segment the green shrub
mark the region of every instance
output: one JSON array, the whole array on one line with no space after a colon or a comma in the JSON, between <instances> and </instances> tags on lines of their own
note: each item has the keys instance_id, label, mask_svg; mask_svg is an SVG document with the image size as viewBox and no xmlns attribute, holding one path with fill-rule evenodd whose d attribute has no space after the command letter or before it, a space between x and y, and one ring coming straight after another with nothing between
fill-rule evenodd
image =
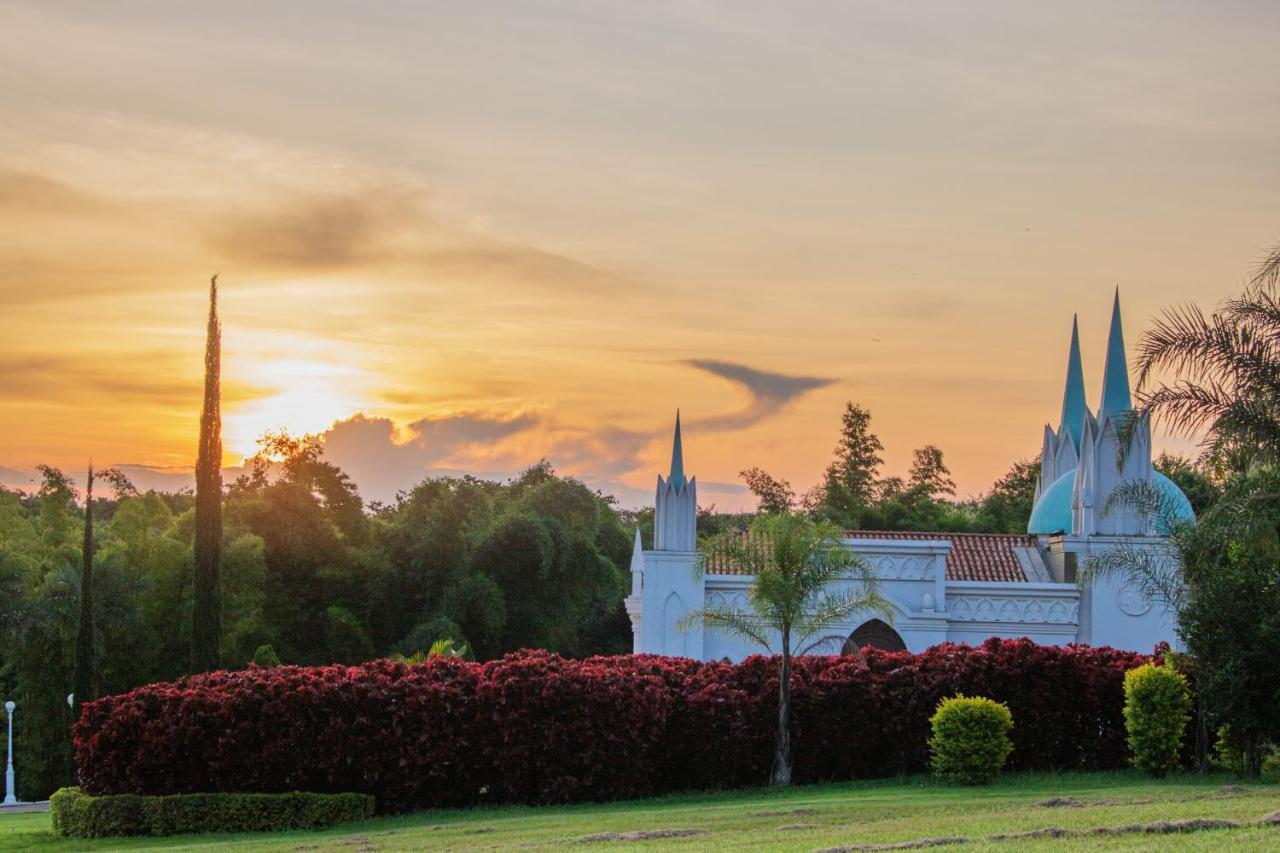
<instances>
[{"instance_id":1,"label":"green shrub","mask_svg":"<svg viewBox=\"0 0 1280 853\"><path fill-rule=\"evenodd\" d=\"M252 660L253 664L264 667L275 667L281 665L281 660L270 643L259 645L254 653Z\"/></svg>"},{"instance_id":2,"label":"green shrub","mask_svg":"<svg viewBox=\"0 0 1280 853\"><path fill-rule=\"evenodd\" d=\"M1009 734L1013 727L1012 715L1005 704L983 697L966 697L961 694L941 701L931 720L932 734L929 743L932 767L936 774L950 781L966 784L988 784L997 777L1012 747Z\"/></svg>"},{"instance_id":3,"label":"green shrub","mask_svg":"<svg viewBox=\"0 0 1280 853\"><path fill-rule=\"evenodd\" d=\"M328 794L298 792L275 794L251 793L213 793L148 796L125 794L92 797L76 788L62 788L51 796L51 813L54 832L64 836L83 838L147 835L159 836L192 833L265 831L315 829L372 816L375 804L372 796L352 793Z\"/></svg>"},{"instance_id":4,"label":"green shrub","mask_svg":"<svg viewBox=\"0 0 1280 853\"><path fill-rule=\"evenodd\" d=\"M1132 764L1158 777L1179 766L1184 733L1190 717L1190 697L1185 678L1169 665L1159 666L1146 664L1126 672L1124 683L1125 704L1124 713L1128 744L1132 753Z\"/></svg>"}]
</instances>

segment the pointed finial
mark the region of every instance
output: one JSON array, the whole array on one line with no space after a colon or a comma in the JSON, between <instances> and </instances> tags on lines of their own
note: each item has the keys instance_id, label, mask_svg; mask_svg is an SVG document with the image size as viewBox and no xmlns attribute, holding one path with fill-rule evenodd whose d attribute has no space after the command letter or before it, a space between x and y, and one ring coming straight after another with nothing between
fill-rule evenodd
<instances>
[{"instance_id":1,"label":"pointed finial","mask_svg":"<svg viewBox=\"0 0 1280 853\"><path fill-rule=\"evenodd\" d=\"M1058 431L1060 436L1064 429L1079 452L1081 427L1085 409L1085 391L1078 330L1078 317L1074 315L1069 351L1066 382L1064 390L1061 418Z\"/></svg>"},{"instance_id":2,"label":"pointed finial","mask_svg":"<svg viewBox=\"0 0 1280 853\"><path fill-rule=\"evenodd\" d=\"M1132 407L1118 291L1117 286L1115 294L1106 355L1099 420L1104 420L1107 416L1130 411Z\"/></svg>"},{"instance_id":3,"label":"pointed finial","mask_svg":"<svg viewBox=\"0 0 1280 853\"><path fill-rule=\"evenodd\" d=\"M680 412L677 408L673 445L671 467L668 482L678 489L682 489L685 482L681 433Z\"/></svg>"},{"instance_id":4,"label":"pointed finial","mask_svg":"<svg viewBox=\"0 0 1280 853\"><path fill-rule=\"evenodd\" d=\"M643 571L643 548L640 530L638 526L635 529L635 536L630 566L632 572Z\"/></svg>"}]
</instances>

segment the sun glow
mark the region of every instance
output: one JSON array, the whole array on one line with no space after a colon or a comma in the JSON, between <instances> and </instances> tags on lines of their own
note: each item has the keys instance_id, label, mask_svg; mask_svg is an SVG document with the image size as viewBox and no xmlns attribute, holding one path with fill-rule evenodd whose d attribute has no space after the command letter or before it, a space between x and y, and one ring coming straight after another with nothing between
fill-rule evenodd
<instances>
[{"instance_id":1,"label":"sun glow","mask_svg":"<svg viewBox=\"0 0 1280 853\"><path fill-rule=\"evenodd\" d=\"M251 370L253 382L264 390L264 394L224 414L224 441L227 455L251 456L255 451L258 440L264 433L283 430L298 435L322 432L335 422L368 408L371 399L366 390L367 378L363 372L351 366L311 360L289 359L254 363Z\"/></svg>"}]
</instances>

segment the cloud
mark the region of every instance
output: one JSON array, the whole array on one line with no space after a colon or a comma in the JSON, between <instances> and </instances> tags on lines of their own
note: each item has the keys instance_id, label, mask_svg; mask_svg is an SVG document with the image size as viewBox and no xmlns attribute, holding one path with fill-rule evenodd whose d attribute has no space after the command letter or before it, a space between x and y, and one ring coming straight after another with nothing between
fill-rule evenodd
<instances>
[{"instance_id":1,"label":"cloud","mask_svg":"<svg viewBox=\"0 0 1280 853\"><path fill-rule=\"evenodd\" d=\"M748 405L740 411L701 420L696 423L704 429L730 430L748 427L777 412L790 403L811 391L832 385L837 380L810 376L791 376L757 369L736 363L712 359L692 359L685 361L687 365L729 381L745 390L749 396Z\"/></svg>"},{"instance_id":2,"label":"cloud","mask_svg":"<svg viewBox=\"0 0 1280 853\"><path fill-rule=\"evenodd\" d=\"M442 417L418 419L399 431L390 419L358 415L336 423L321 435L326 458L344 470L359 487L361 495L367 500L391 501L397 492L411 487L427 477L468 468L465 458L467 451L473 451L473 457L483 460L486 454L480 451L511 436L529 430L539 422L534 415L523 414L507 417L468 413ZM452 464L458 455L464 456L462 465Z\"/></svg>"}]
</instances>

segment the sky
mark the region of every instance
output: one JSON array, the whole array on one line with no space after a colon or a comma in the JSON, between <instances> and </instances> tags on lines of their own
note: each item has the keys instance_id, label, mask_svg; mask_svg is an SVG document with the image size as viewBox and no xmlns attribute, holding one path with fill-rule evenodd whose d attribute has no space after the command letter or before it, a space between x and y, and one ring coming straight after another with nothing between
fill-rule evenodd
<instances>
[{"instance_id":1,"label":"sky","mask_svg":"<svg viewBox=\"0 0 1280 853\"><path fill-rule=\"evenodd\" d=\"M682 411L687 471L699 476L701 503L726 511L752 505L737 474L758 465L806 490L829 463L846 400L870 409L889 474L906 472L914 447L939 445L963 496L981 493L1017 459L1037 453L1044 422L1057 423L1072 314L1079 313L1089 405L1096 407L1112 291L1119 286L1130 347L1161 309L1188 300L1208 308L1236 291L1265 248L1279 243L1280 7L1273 3L602 2L0 2L0 481L22 486L34 465L126 465L144 487L189 484L198 428L208 276L220 274L226 466L238 465L268 429L323 435L327 455L351 473L365 498L385 500L428 475L467 472L502 478L541 458L632 506L651 502L654 476L667 468L674 411ZM1159 436L1156 447L1187 450L1187 438Z\"/></svg>"}]
</instances>

